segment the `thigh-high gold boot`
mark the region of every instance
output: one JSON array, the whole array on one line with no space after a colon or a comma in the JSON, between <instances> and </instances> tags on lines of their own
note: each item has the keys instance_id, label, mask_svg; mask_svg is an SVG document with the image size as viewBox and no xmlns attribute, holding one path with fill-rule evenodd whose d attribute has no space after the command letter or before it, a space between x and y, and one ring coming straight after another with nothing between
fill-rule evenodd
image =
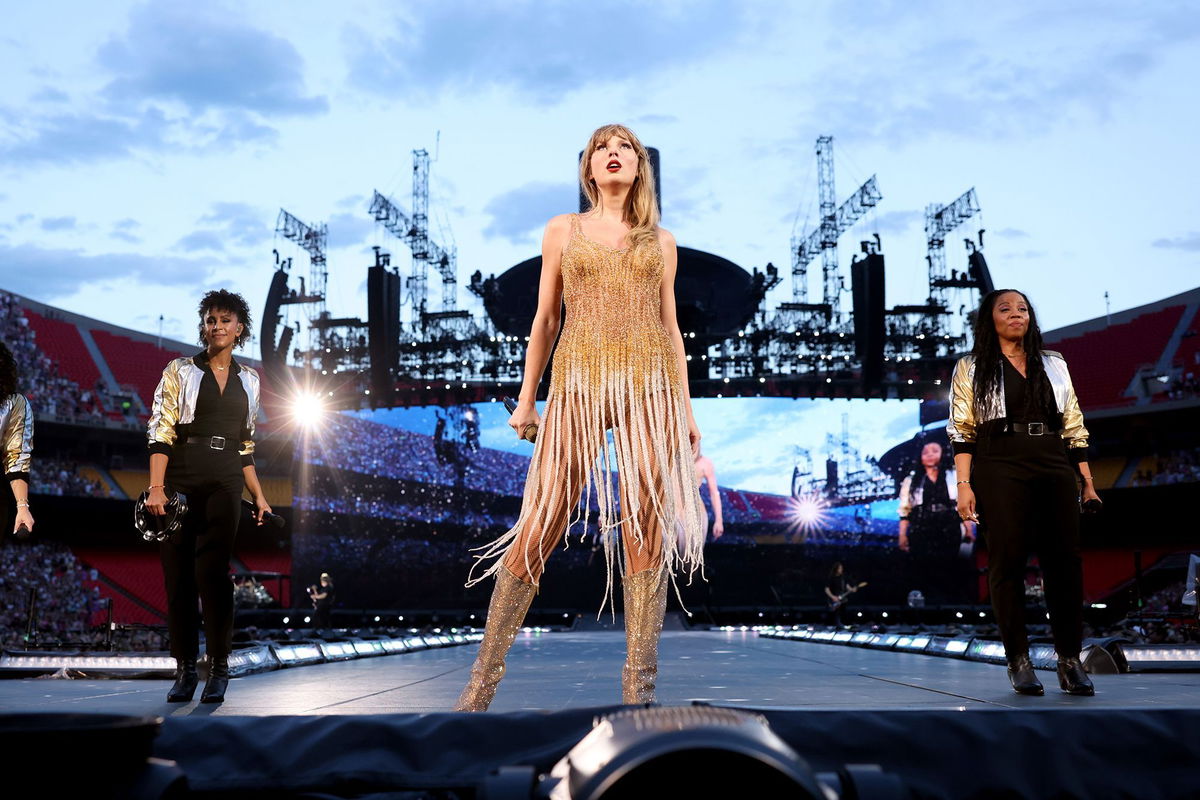
<instances>
[{"instance_id":1,"label":"thigh-high gold boot","mask_svg":"<svg viewBox=\"0 0 1200 800\"><path fill-rule=\"evenodd\" d=\"M505 658L523 622L535 592L535 585L520 580L502 565L496 574L496 580L487 615L484 635L468 681L455 707L455 711L486 711L493 699L499 682L505 673Z\"/></svg>"},{"instance_id":2,"label":"thigh-high gold boot","mask_svg":"<svg viewBox=\"0 0 1200 800\"><path fill-rule=\"evenodd\" d=\"M655 702L655 685L658 668L658 645L665 615L668 581L666 571L659 568L649 568L623 578L626 635L627 639L627 659L622 672L622 699L627 705Z\"/></svg>"}]
</instances>

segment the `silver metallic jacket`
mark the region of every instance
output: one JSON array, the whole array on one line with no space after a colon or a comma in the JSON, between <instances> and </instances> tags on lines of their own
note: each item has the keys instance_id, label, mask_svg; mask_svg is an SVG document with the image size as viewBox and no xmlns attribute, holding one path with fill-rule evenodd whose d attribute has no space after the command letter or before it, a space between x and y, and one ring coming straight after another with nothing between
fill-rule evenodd
<instances>
[{"instance_id":1,"label":"silver metallic jacket","mask_svg":"<svg viewBox=\"0 0 1200 800\"><path fill-rule=\"evenodd\" d=\"M1007 419L1003 379L996 385L992 416L988 420L976 419L973 381L975 369L975 356L966 356L959 359L954 370L950 392L950 417L947 427L948 436L956 452L973 452L978 425L991 419ZM1085 460L1089 436L1063 355L1054 351L1042 350L1042 358L1045 372L1050 382L1058 411L1062 416L1062 426L1059 433L1070 449L1074 460Z\"/></svg>"},{"instance_id":2,"label":"silver metallic jacket","mask_svg":"<svg viewBox=\"0 0 1200 800\"><path fill-rule=\"evenodd\" d=\"M914 507L922 506L924 482L921 478L925 475L923 467L907 475L901 485L899 496L899 515L902 520L908 518ZM957 502L957 474L955 468L951 467L945 470L949 500L952 504Z\"/></svg>"},{"instance_id":3,"label":"silver metallic jacket","mask_svg":"<svg viewBox=\"0 0 1200 800\"><path fill-rule=\"evenodd\" d=\"M14 393L0 401L0 441L3 445L4 471L10 480L17 479L29 479L33 442L34 416L30 403L23 395Z\"/></svg>"},{"instance_id":4,"label":"silver metallic jacket","mask_svg":"<svg viewBox=\"0 0 1200 800\"><path fill-rule=\"evenodd\" d=\"M195 417L197 397L204 370L194 362L193 356L173 359L163 371L163 375L154 395L152 411L148 423L149 451L168 453L177 439L176 425L193 423ZM245 464L254 451L253 437L260 404L260 380L256 370L234 363L248 399L247 415L243 428L244 437L239 452Z\"/></svg>"}]
</instances>

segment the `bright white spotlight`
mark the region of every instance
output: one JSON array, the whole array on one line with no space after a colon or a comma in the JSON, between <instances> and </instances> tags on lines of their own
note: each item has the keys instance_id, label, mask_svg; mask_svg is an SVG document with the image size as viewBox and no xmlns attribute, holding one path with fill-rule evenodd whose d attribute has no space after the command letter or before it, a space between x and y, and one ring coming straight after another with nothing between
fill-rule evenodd
<instances>
[{"instance_id":1,"label":"bright white spotlight","mask_svg":"<svg viewBox=\"0 0 1200 800\"><path fill-rule=\"evenodd\" d=\"M789 533L793 535L798 531L805 539L809 533L822 528L828 523L828 517L827 510L829 506L827 501L819 492L809 492L793 496L789 502L788 514L789 518Z\"/></svg>"},{"instance_id":2,"label":"bright white spotlight","mask_svg":"<svg viewBox=\"0 0 1200 800\"><path fill-rule=\"evenodd\" d=\"M311 428L319 426L324 417L325 411L325 403L319 395L312 393L299 393L292 399L292 415L295 421L301 426Z\"/></svg>"}]
</instances>

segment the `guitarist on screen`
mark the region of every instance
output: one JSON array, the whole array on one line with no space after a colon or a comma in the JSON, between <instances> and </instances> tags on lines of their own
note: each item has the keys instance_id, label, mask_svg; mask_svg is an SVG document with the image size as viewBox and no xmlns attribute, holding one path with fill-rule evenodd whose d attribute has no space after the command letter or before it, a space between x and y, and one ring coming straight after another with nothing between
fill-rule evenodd
<instances>
[{"instance_id":1,"label":"guitarist on screen","mask_svg":"<svg viewBox=\"0 0 1200 800\"><path fill-rule=\"evenodd\" d=\"M843 564L839 561L834 563L824 589L829 605L831 625L842 626L841 611L850 595L867 585L866 582L861 582L856 585L848 587L846 582Z\"/></svg>"}]
</instances>

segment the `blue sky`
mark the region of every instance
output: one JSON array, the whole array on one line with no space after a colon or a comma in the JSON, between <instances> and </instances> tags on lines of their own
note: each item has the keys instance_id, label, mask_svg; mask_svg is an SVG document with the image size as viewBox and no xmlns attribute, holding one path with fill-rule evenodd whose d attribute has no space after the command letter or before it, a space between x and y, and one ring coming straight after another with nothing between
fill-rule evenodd
<instances>
[{"instance_id":1,"label":"blue sky","mask_svg":"<svg viewBox=\"0 0 1200 800\"><path fill-rule=\"evenodd\" d=\"M116 323L153 331L162 312L167 335L190 339L192 309L200 291L219 284L241 291L260 311L272 270L273 225L279 207L330 227L330 309L336 314L365 314L365 271L373 243L391 247L397 263L408 264L407 251L376 228L365 212L373 188L409 205L412 148L440 145L431 183L435 238L457 242L462 286L471 272L498 273L535 253L545 218L573 208L575 156L594 126L624 121L663 153L664 223L683 245L719 253L748 269L771 261L786 270L791 230L816 214L814 139L834 135L839 198L878 173L884 203L843 241L850 244L878 229L888 258L888 303L919 302L925 292L922 210L976 186L989 236L986 253L998 283L1027 289L1048 328L1103 314L1105 290L1118 310L1195 287L1200 263L1195 77L1200 74L1200 4L1193 2L938 3L620 2L593 4L442 0L436 3L104 3L9 4L0 46L0 287ZM770 305L791 297L786 281Z\"/></svg>"}]
</instances>

